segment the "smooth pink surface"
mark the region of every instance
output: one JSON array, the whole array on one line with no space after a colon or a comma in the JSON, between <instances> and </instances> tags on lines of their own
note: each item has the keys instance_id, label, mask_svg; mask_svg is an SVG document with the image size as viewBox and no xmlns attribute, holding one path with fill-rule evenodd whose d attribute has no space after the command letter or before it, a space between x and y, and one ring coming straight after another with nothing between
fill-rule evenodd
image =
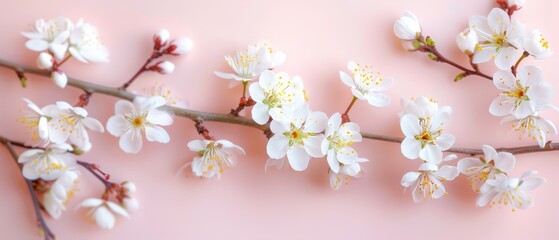
<instances>
[{"instance_id":1,"label":"smooth pink surface","mask_svg":"<svg viewBox=\"0 0 559 240\"><path fill-rule=\"evenodd\" d=\"M189 101L193 109L225 113L237 103L241 88L228 89L228 82L213 75L214 70L229 71L222 57L250 43L267 40L288 55L287 62L278 69L303 78L312 108L331 114L345 109L352 97L350 91L339 80L337 71L346 70L347 61L352 60L373 66L385 76L394 77L395 85L387 92L393 101L387 108L376 108L359 101L350 115L365 131L402 137L398 122L399 98L425 95L438 99L441 105L451 105L454 110L451 124L446 130L457 137L456 146L480 148L482 144L511 147L536 143L526 139L519 141L513 136L506 136L511 127L488 113L489 104L498 92L489 81L476 77L469 77L455 84L452 80L458 71L448 66L429 61L424 55L408 53L402 49L392 30L393 23L404 10L411 10L419 17L425 33L436 39L441 52L465 65L467 61L454 44L455 34L465 28L470 15L486 15L494 4L490 1L401 0L397 1L362 0L310 1L287 0L279 1L148 1L122 0L118 1L5 1L0 8L1 28L0 58L34 66L37 54L26 49L20 31L26 30L37 19L64 15L75 21L82 17L96 26L111 53L109 64L82 64L72 59L64 68L68 75L100 84L118 86L130 77L145 60L152 46L151 37L159 28L167 28L174 37L189 36L196 44L190 55L171 59L178 67L172 75L145 74L130 88L140 93L158 81L173 88L175 94ZM128 219L119 218L116 227L110 231L100 229L88 221L83 210L73 211L82 199L100 196L103 187L83 170L79 190L67 206L69 210L58 220L46 219L60 239L336 239L349 237L359 239L474 239L556 239L559 207L557 203L559 182L557 152L520 155L513 175L517 176L530 169L537 169L549 182L531 193L538 199L531 210L511 212L510 208L475 208L475 195L469 188L465 176L446 184L449 194L441 199L414 204L409 194L400 185L401 175L417 168L420 162L407 160L400 154L400 145L367 140L355 146L361 155L372 161L363 165L366 175L338 192L329 189L326 159L313 159L308 170L301 173L289 169L264 171L266 139L261 132L246 127L215 123L206 123L215 137L231 140L244 147L247 153L234 168L224 173L221 180L206 181L192 177L175 177L176 170L195 156L186 147L186 142L198 138L191 121L177 118L173 126L168 127L172 140L168 145L148 143L138 155L125 154L118 147L118 139L107 134L91 133L94 149L82 159L100 163L115 181L129 180L137 183L141 208ZM0 69L1 123L0 134L19 140L27 139L23 127L15 121L25 107L19 97L27 97L42 106L60 99L74 104L81 91L72 88L58 89L48 79L29 75L29 87L23 90L12 71ZM0 239L39 239L29 196L20 173L5 149L0 147L0 187L2 194L0 208ZM551 1L529 1L514 17L527 24L529 30L540 29L553 48L559 47L557 4ZM112 115L115 98L96 94L87 110L104 123ZM546 80L559 88L556 54L544 61L526 60L524 64L533 63L543 69ZM559 123L559 114L548 110L543 116ZM481 68L490 75L496 70L490 62ZM552 103L559 104L558 97Z\"/></svg>"}]
</instances>

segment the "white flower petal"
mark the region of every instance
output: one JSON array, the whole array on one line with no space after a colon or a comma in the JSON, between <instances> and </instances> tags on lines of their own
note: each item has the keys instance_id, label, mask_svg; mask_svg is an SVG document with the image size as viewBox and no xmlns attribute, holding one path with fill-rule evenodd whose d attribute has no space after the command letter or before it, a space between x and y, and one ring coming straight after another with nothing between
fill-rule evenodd
<instances>
[{"instance_id":1,"label":"white flower petal","mask_svg":"<svg viewBox=\"0 0 559 240\"><path fill-rule=\"evenodd\" d=\"M459 174L459 172L457 168L453 166L447 166L445 165L437 170L434 174L435 175L445 180L449 180L450 181L455 179Z\"/></svg>"},{"instance_id":2,"label":"white flower petal","mask_svg":"<svg viewBox=\"0 0 559 240\"><path fill-rule=\"evenodd\" d=\"M343 83L349 87L354 88L355 86L354 80L346 73L342 71L340 71L339 74L340 74L340 78Z\"/></svg>"},{"instance_id":3,"label":"white flower petal","mask_svg":"<svg viewBox=\"0 0 559 240\"><path fill-rule=\"evenodd\" d=\"M159 126L146 126L145 129L146 139L149 141L154 141L162 143L167 143L170 141L170 137L166 131L166 130Z\"/></svg>"},{"instance_id":4,"label":"white flower petal","mask_svg":"<svg viewBox=\"0 0 559 240\"><path fill-rule=\"evenodd\" d=\"M25 46L29 49L33 51L41 52L47 50L49 46L49 43L43 40L35 39L31 39L33 40L28 40L25 44Z\"/></svg>"},{"instance_id":5,"label":"white flower petal","mask_svg":"<svg viewBox=\"0 0 559 240\"><path fill-rule=\"evenodd\" d=\"M312 133L318 133L324 131L327 126L328 119L327 115L323 112L317 111L313 112L311 112L307 117L303 131L305 132Z\"/></svg>"},{"instance_id":6,"label":"white flower petal","mask_svg":"<svg viewBox=\"0 0 559 240\"><path fill-rule=\"evenodd\" d=\"M119 144L120 147L124 152L129 153L137 153L141 150L142 146L142 138L140 130L131 129L123 133L124 134L120 137Z\"/></svg>"},{"instance_id":7,"label":"white flower petal","mask_svg":"<svg viewBox=\"0 0 559 240\"><path fill-rule=\"evenodd\" d=\"M442 154L441 149L435 145L431 144L427 144L419 153L420 158L430 163L435 164L439 164L442 160Z\"/></svg>"},{"instance_id":8,"label":"white flower petal","mask_svg":"<svg viewBox=\"0 0 559 240\"><path fill-rule=\"evenodd\" d=\"M307 138L303 140L304 146L305 151L311 156L317 158L323 157L324 155L321 150L321 144L324 138L324 137L321 133L320 135L314 136L310 136Z\"/></svg>"},{"instance_id":9,"label":"white flower petal","mask_svg":"<svg viewBox=\"0 0 559 240\"><path fill-rule=\"evenodd\" d=\"M275 135L268 141L267 146L267 153L271 158L278 159L282 158L285 156L288 149L288 145L289 141L285 136L281 135Z\"/></svg>"},{"instance_id":10,"label":"white flower petal","mask_svg":"<svg viewBox=\"0 0 559 240\"><path fill-rule=\"evenodd\" d=\"M112 229L114 226L115 222L115 218L113 214L105 207L98 207L93 213L93 217L95 221L98 226L104 229Z\"/></svg>"},{"instance_id":11,"label":"white flower petal","mask_svg":"<svg viewBox=\"0 0 559 240\"><path fill-rule=\"evenodd\" d=\"M249 92L250 96L254 101L259 103L263 101L265 98L265 94L263 90L260 86L260 83L256 82L254 83L252 83L249 87Z\"/></svg>"},{"instance_id":12,"label":"white flower petal","mask_svg":"<svg viewBox=\"0 0 559 240\"><path fill-rule=\"evenodd\" d=\"M330 149L329 151L328 149L327 160L328 164L331 170L336 173L339 173L340 167L340 165L336 157L336 153L334 149Z\"/></svg>"},{"instance_id":13,"label":"white flower petal","mask_svg":"<svg viewBox=\"0 0 559 240\"><path fill-rule=\"evenodd\" d=\"M408 172L402 177L401 181L401 185L405 187L409 187L416 183L420 175L420 173L418 172Z\"/></svg>"},{"instance_id":14,"label":"white flower petal","mask_svg":"<svg viewBox=\"0 0 559 240\"><path fill-rule=\"evenodd\" d=\"M407 114L403 116L402 116L400 120L400 124L403 134L408 137L413 137L421 133L421 128L419 124L419 119L415 116L411 114Z\"/></svg>"},{"instance_id":15,"label":"white flower petal","mask_svg":"<svg viewBox=\"0 0 559 240\"><path fill-rule=\"evenodd\" d=\"M499 8L493 8L489 14L487 18L487 22L489 27L493 33L498 34L504 33L507 29L510 24L510 20L509 16L506 12Z\"/></svg>"},{"instance_id":16,"label":"white flower petal","mask_svg":"<svg viewBox=\"0 0 559 240\"><path fill-rule=\"evenodd\" d=\"M516 163L516 159L513 154L506 152L500 152L499 151L498 156L495 160L494 158L495 168L507 173L511 172L514 168Z\"/></svg>"},{"instance_id":17,"label":"white flower petal","mask_svg":"<svg viewBox=\"0 0 559 240\"><path fill-rule=\"evenodd\" d=\"M109 119L106 126L107 127L107 131L112 135L116 137L118 137L124 134L124 132L127 127L129 123L126 120L123 115L115 115L110 118Z\"/></svg>"},{"instance_id":18,"label":"white flower petal","mask_svg":"<svg viewBox=\"0 0 559 240\"><path fill-rule=\"evenodd\" d=\"M128 114L133 112L134 108L134 106L132 102L125 100L120 100L115 103L115 113L118 115L123 115Z\"/></svg>"},{"instance_id":19,"label":"white flower petal","mask_svg":"<svg viewBox=\"0 0 559 240\"><path fill-rule=\"evenodd\" d=\"M455 138L453 135L449 134L442 134L442 135L438 137L435 143L440 149L441 151L445 151L449 149L454 143L455 142Z\"/></svg>"},{"instance_id":20,"label":"white flower petal","mask_svg":"<svg viewBox=\"0 0 559 240\"><path fill-rule=\"evenodd\" d=\"M251 111L253 120L257 123L261 125L266 124L268 121L270 117L269 111L269 107L266 105L260 102L257 102L253 107Z\"/></svg>"},{"instance_id":21,"label":"white flower petal","mask_svg":"<svg viewBox=\"0 0 559 240\"><path fill-rule=\"evenodd\" d=\"M504 70L510 69L516 62L522 54L521 52L512 47L504 47L500 49L500 50L497 54L495 59L495 63L498 68Z\"/></svg>"},{"instance_id":22,"label":"white flower petal","mask_svg":"<svg viewBox=\"0 0 559 240\"><path fill-rule=\"evenodd\" d=\"M459 159L457 166L458 170L463 174L468 175L470 175L478 171L481 167L485 165L479 158L464 158L460 160Z\"/></svg>"},{"instance_id":23,"label":"white flower petal","mask_svg":"<svg viewBox=\"0 0 559 240\"><path fill-rule=\"evenodd\" d=\"M95 198L90 198L81 202L78 206L78 208L81 207L91 208L99 206L103 204L105 202L101 199Z\"/></svg>"},{"instance_id":24,"label":"white flower petal","mask_svg":"<svg viewBox=\"0 0 559 240\"><path fill-rule=\"evenodd\" d=\"M173 123L173 119L169 113L161 110L155 109L151 109L148 113L146 117L147 121L153 124L164 126L168 126L172 124Z\"/></svg>"},{"instance_id":25,"label":"white flower petal","mask_svg":"<svg viewBox=\"0 0 559 240\"><path fill-rule=\"evenodd\" d=\"M87 117L83 119L82 122L84 125L86 127L91 130L98 132L104 132L104 128L101 122L96 119L88 117Z\"/></svg>"},{"instance_id":26,"label":"white flower petal","mask_svg":"<svg viewBox=\"0 0 559 240\"><path fill-rule=\"evenodd\" d=\"M296 171L304 171L308 166L310 158L309 154L305 151L305 148L301 147L293 147L287 151L287 157L290 164L292 168Z\"/></svg>"},{"instance_id":27,"label":"white flower petal","mask_svg":"<svg viewBox=\"0 0 559 240\"><path fill-rule=\"evenodd\" d=\"M401 145L401 151L404 156L409 159L416 159L419 157L419 153L421 149L421 146L419 141L415 140L415 138L413 137L406 137L403 141Z\"/></svg>"},{"instance_id":28,"label":"white flower petal","mask_svg":"<svg viewBox=\"0 0 559 240\"><path fill-rule=\"evenodd\" d=\"M378 107L383 107L389 105L391 101L390 97L389 97L386 95L381 93L367 92L365 95L365 97L370 105Z\"/></svg>"},{"instance_id":29,"label":"white flower petal","mask_svg":"<svg viewBox=\"0 0 559 240\"><path fill-rule=\"evenodd\" d=\"M512 113L513 108L514 109L515 105L513 101L509 101L507 96L501 95L498 96L498 97L493 100L490 106L489 111L492 115L497 116L505 116Z\"/></svg>"},{"instance_id":30,"label":"white flower petal","mask_svg":"<svg viewBox=\"0 0 559 240\"><path fill-rule=\"evenodd\" d=\"M129 216L126 210L120 206L113 202L109 201L106 202L109 208L114 212L120 215L125 217L129 217Z\"/></svg>"}]
</instances>

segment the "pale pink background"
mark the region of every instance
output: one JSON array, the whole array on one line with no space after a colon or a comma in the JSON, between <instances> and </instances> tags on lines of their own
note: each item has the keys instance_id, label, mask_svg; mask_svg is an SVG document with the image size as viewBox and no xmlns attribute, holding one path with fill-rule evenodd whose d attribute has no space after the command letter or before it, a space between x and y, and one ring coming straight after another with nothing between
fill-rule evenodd
<instances>
[{"instance_id":1,"label":"pale pink background","mask_svg":"<svg viewBox=\"0 0 559 240\"><path fill-rule=\"evenodd\" d=\"M68 75L96 83L117 86L129 78L145 60L150 51L152 34L161 27L169 29L173 37L184 36L191 37L195 45L190 55L171 59L178 66L174 74L166 76L150 73L143 75L131 89L141 92L157 80L172 87L175 93L190 102L193 109L225 113L238 101L241 88L228 89L228 82L213 75L214 70L229 71L222 57L259 40L267 40L288 54L288 61L277 70L303 77L312 108L331 114L346 108L352 94L338 79L338 70L345 70L347 61L352 60L372 65L384 75L394 77L395 83L388 93L394 101L386 108L374 108L360 101L350 115L367 132L401 136L398 121L400 97L430 96L453 108L452 124L446 129L457 137L456 146L479 148L483 143L498 146L517 146L535 143L526 139L519 141L507 135L510 125L499 125L499 119L490 115L487 110L497 91L489 81L472 76L454 84L455 69L428 60L424 55L405 52L393 35L392 24L404 10L412 10L418 15L425 32L436 40L441 51L465 65L466 59L454 45L455 34L465 28L469 15L486 15L493 5L492 1L401 0L395 1L300 1L294 0L272 1L158 1L115 0L109 1L5 1L0 8L0 58L34 66L36 53L24 49L24 38L18 33L28 28L36 19L63 15L77 21L80 17L96 25L111 53L111 64L82 64L73 60L64 66ZM46 219L61 239L334 239L349 237L359 239L443 238L450 239L492 238L497 239L552 239L558 237L559 207L557 203L559 182L557 152L520 155L514 175L536 168L549 182L531 193L537 198L535 208L525 211L511 212L510 208L476 208L474 195L463 176L446 184L449 194L440 200L415 204L400 185L401 176L408 171L417 169L419 162L406 160L400 153L400 145L367 140L355 146L361 155L372 161L363 165L366 175L340 191L331 190L328 183L327 165L324 159L314 159L306 172L295 172L288 167L264 173L266 139L261 132L245 127L214 123L206 125L216 137L232 140L245 148L247 153L233 169L224 173L221 180L204 181L193 177L175 177L176 170L194 156L186 147L187 140L198 139L191 121L177 118L174 125L168 128L173 141L166 145L148 143L138 155L125 154L118 147L118 139L106 134L90 134L95 148L82 159L102 164L103 169L111 173L114 181L129 180L137 183L141 208L128 219L119 218L113 231L101 230L86 220L83 210L73 211L75 205L85 198L99 196L103 189L92 176L83 171L79 191L60 220ZM74 104L80 92L73 88L58 89L48 79L29 75L29 87L22 90L12 71L0 69L0 91L2 111L0 134L19 140L27 139L22 126L15 121L24 105L18 98L27 97L42 106L61 99ZM38 239L30 198L16 165L2 146L0 176L1 201L0 208L0 239ZM526 8L514 15L531 29L539 28L554 47L559 47L557 4L551 1L527 1ZM115 98L96 94L88 108L89 113L104 122L112 115ZM545 61L526 60L542 68L548 81L558 88L558 54ZM559 114L550 111L543 115L558 123ZM492 63L481 68L488 73L495 71Z\"/></svg>"}]
</instances>

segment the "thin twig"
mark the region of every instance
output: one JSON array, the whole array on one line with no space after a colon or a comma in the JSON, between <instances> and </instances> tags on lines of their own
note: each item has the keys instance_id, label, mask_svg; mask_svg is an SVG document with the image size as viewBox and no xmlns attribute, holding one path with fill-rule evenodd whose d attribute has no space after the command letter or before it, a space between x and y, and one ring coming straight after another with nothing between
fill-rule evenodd
<instances>
[{"instance_id":1,"label":"thin twig","mask_svg":"<svg viewBox=\"0 0 559 240\"><path fill-rule=\"evenodd\" d=\"M50 229L48 225L43 217L41 213L41 205L38 200L32 181L24 178L27 188L30 193L32 200L34 208L34 212L37 219L37 223L41 233L41 235L44 235L45 240L52 240L56 239L55 235ZM22 167L18 162L18 156L13 147L15 145L20 146L20 144L14 144L10 141L5 138L0 136L0 142L5 145L9 152L12 157L20 169L21 171Z\"/></svg>"},{"instance_id":2,"label":"thin twig","mask_svg":"<svg viewBox=\"0 0 559 240\"><path fill-rule=\"evenodd\" d=\"M269 128L269 124L259 125L250 118L240 117L236 117L229 114L222 114L205 112L170 106L165 107L174 112L176 116L187 118L195 122L200 121L207 121L227 123L246 126L264 131ZM88 92L95 92L104 94L127 100L133 100L137 95L121 89L91 83L69 77L68 80L68 85L81 89ZM543 149L536 145L507 148L498 148L498 150L505 150L514 154L518 154L559 150L559 143L548 143ZM24 66L0 59L0 66L14 70L18 69L24 72L37 75L49 77L51 73L32 67ZM400 137L388 136L362 132L363 138L381 141L400 143L404 139ZM458 153L472 155L482 154L481 149L473 149L456 147L448 149L448 152ZM0 142L3 138L0 135ZM486 78L490 76L485 75Z\"/></svg>"}]
</instances>

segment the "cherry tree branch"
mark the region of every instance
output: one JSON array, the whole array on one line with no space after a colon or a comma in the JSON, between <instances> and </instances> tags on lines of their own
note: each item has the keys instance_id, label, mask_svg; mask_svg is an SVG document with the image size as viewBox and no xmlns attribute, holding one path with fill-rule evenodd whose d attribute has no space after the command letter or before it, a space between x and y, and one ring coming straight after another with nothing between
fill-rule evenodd
<instances>
[{"instance_id":1,"label":"cherry tree branch","mask_svg":"<svg viewBox=\"0 0 559 240\"><path fill-rule=\"evenodd\" d=\"M249 118L234 116L230 114L224 114L205 112L170 106L165 107L173 112L177 116L187 118L197 123L204 121L219 122L240 125L257 129L266 133L269 128L268 124L260 125ZM93 93L99 93L112 96L132 101L137 95L122 89L87 82L74 78L68 77L68 85L81 89L86 92ZM554 151L559 150L559 143L554 143L548 142L544 148L541 148L537 145L533 145L517 147L503 148L497 148L496 151L505 151L514 154L519 154L539 152ZM17 72L28 73L41 76L50 77L50 72L14 63L0 59L0 67L11 69ZM363 138L388 142L401 143L404 139L400 137L373 134L371 133L362 132ZM483 154L482 149L473 149L469 148L453 147L446 151L448 152L471 155L479 155ZM0 141L11 141L1 136L0 135ZM17 143L25 147L25 144ZM490 78L486 74L486 78Z\"/></svg>"},{"instance_id":2,"label":"cherry tree branch","mask_svg":"<svg viewBox=\"0 0 559 240\"><path fill-rule=\"evenodd\" d=\"M34 212L36 217L38 226L41 234L45 240L52 240L56 239L55 235L50 229L48 225L43 217L41 213L41 207L33 185L32 181L24 178L27 188L30 193L32 200L34 208ZM6 138L0 136L0 141L8 150L15 162L21 170L22 166L18 162L18 156L13 147L14 146L25 146L24 144L17 142L13 142Z\"/></svg>"},{"instance_id":3,"label":"cherry tree branch","mask_svg":"<svg viewBox=\"0 0 559 240\"><path fill-rule=\"evenodd\" d=\"M433 46L425 45L420 48L419 51L426 52L433 54L434 56L432 59L435 61L445 63L450 65L462 71L463 71L463 73L460 77L465 77L471 75L476 75L489 80L492 81L493 79L492 77L488 75L483 73L476 67L474 67L474 70L469 69L449 59L444 56L437 50L435 46Z\"/></svg>"}]
</instances>

